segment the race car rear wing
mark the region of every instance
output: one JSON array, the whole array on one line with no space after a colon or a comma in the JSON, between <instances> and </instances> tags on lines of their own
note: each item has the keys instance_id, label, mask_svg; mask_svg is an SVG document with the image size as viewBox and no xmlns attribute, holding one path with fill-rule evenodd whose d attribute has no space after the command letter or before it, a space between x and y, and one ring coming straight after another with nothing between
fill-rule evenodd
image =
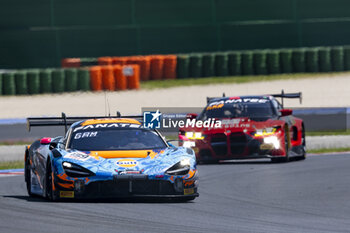
<instances>
[{"instance_id":1,"label":"race car rear wing","mask_svg":"<svg viewBox=\"0 0 350 233\"><path fill-rule=\"evenodd\" d=\"M225 92L224 94L223 92L222 97L207 97L207 104L211 101L218 98L226 97Z\"/></svg>"},{"instance_id":2,"label":"race car rear wing","mask_svg":"<svg viewBox=\"0 0 350 233\"><path fill-rule=\"evenodd\" d=\"M270 95L276 98L281 98L281 104L283 108L284 106L284 98L299 98L300 105L302 102L302 92L294 93L285 93L283 89L282 90L280 94L272 94Z\"/></svg>"},{"instance_id":3,"label":"race car rear wing","mask_svg":"<svg viewBox=\"0 0 350 233\"><path fill-rule=\"evenodd\" d=\"M141 115L132 115L122 116L118 111L116 115L117 116L92 116L72 117L67 117L65 113L62 113L61 117L33 117L27 118L27 128L29 132L31 128L31 127L44 126L65 126L65 131L67 132L69 126L79 121L91 119L95 119L116 118L130 118L141 119L144 117Z\"/></svg>"},{"instance_id":4,"label":"race car rear wing","mask_svg":"<svg viewBox=\"0 0 350 233\"><path fill-rule=\"evenodd\" d=\"M272 96L276 98L281 98L281 104L283 108L284 106L284 98L299 98L300 104L302 103L302 92L294 93L285 93L283 89L282 89L281 93L277 94L271 94L267 96ZM222 97L211 97L207 97L207 104L211 101L219 98L226 97L225 93L223 93Z\"/></svg>"}]
</instances>

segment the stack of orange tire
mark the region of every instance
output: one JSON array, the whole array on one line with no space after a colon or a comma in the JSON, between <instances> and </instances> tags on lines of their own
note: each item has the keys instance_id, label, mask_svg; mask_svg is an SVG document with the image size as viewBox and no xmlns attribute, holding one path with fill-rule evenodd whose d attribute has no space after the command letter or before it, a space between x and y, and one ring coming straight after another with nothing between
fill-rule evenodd
<instances>
[{"instance_id":1,"label":"stack of orange tire","mask_svg":"<svg viewBox=\"0 0 350 233\"><path fill-rule=\"evenodd\" d=\"M81 63L81 62L80 58L64 58L66 59L62 59L61 65L63 68L67 68L80 67Z\"/></svg>"},{"instance_id":2,"label":"stack of orange tire","mask_svg":"<svg viewBox=\"0 0 350 233\"><path fill-rule=\"evenodd\" d=\"M159 80L163 79L163 75L164 59L165 56L163 55L153 55L155 56L151 56L151 69L150 71L151 75L151 79L154 80Z\"/></svg>"},{"instance_id":3,"label":"stack of orange tire","mask_svg":"<svg viewBox=\"0 0 350 233\"><path fill-rule=\"evenodd\" d=\"M177 75L176 73L177 67L177 56L175 55L168 55L164 57L164 64L163 75L164 79L175 79Z\"/></svg>"},{"instance_id":4,"label":"stack of orange tire","mask_svg":"<svg viewBox=\"0 0 350 233\"><path fill-rule=\"evenodd\" d=\"M132 67L133 71L132 75L127 77L128 81L127 82L128 89L139 89L140 87L140 66L138 65L129 65Z\"/></svg>"},{"instance_id":5,"label":"stack of orange tire","mask_svg":"<svg viewBox=\"0 0 350 233\"><path fill-rule=\"evenodd\" d=\"M141 81L146 81L150 79L150 73L151 61L151 57L149 56L142 56L138 63L140 70L140 77Z\"/></svg>"},{"instance_id":6,"label":"stack of orange tire","mask_svg":"<svg viewBox=\"0 0 350 233\"><path fill-rule=\"evenodd\" d=\"M102 78L102 74L101 67L99 66L94 66L90 68L90 79L91 89L94 91L99 91L103 90Z\"/></svg>"},{"instance_id":7,"label":"stack of orange tire","mask_svg":"<svg viewBox=\"0 0 350 233\"><path fill-rule=\"evenodd\" d=\"M112 64L115 65L126 65L128 60L128 57L113 57L112 60Z\"/></svg>"},{"instance_id":8,"label":"stack of orange tire","mask_svg":"<svg viewBox=\"0 0 350 233\"><path fill-rule=\"evenodd\" d=\"M102 66L101 70L102 72L102 85L104 90L114 91L116 87L115 86L115 80L114 75L113 66L108 65L106 66Z\"/></svg>"},{"instance_id":9,"label":"stack of orange tire","mask_svg":"<svg viewBox=\"0 0 350 233\"><path fill-rule=\"evenodd\" d=\"M113 68L114 76L115 80L115 84L116 90L126 90L127 88L127 77L124 75L123 70L123 66L119 65L114 65Z\"/></svg>"},{"instance_id":10,"label":"stack of orange tire","mask_svg":"<svg viewBox=\"0 0 350 233\"><path fill-rule=\"evenodd\" d=\"M128 57L127 65L128 64L133 65L131 64L139 65L140 69L140 80L142 81L146 81L150 79L150 72L151 58L148 56L130 56L132 57Z\"/></svg>"},{"instance_id":11,"label":"stack of orange tire","mask_svg":"<svg viewBox=\"0 0 350 233\"><path fill-rule=\"evenodd\" d=\"M98 64L101 65L112 65L113 60L112 59L111 57L99 57L98 60Z\"/></svg>"}]
</instances>

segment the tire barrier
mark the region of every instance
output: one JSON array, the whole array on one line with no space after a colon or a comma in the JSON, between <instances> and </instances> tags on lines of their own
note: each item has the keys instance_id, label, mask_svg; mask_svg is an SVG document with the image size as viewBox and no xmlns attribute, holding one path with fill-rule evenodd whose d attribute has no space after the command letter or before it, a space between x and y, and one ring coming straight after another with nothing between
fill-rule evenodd
<instances>
[{"instance_id":1,"label":"tire barrier","mask_svg":"<svg viewBox=\"0 0 350 233\"><path fill-rule=\"evenodd\" d=\"M28 94L32 94L31 95L35 94L39 94L40 92L40 83L39 70L35 70L35 69L33 70L28 70L27 73L27 78Z\"/></svg>"},{"instance_id":2,"label":"tire barrier","mask_svg":"<svg viewBox=\"0 0 350 233\"><path fill-rule=\"evenodd\" d=\"M8 73L4 73L2 76L3 82L3 95L15 95L16 93L16 87L14 75L13 71Z\"/></svg>"},{"instance_id":3,"label":"tire barrier","mask_svg":"<svg viewBox=\"0 0 350 233\"><path fill-rule=\"evenodd\" d=\"M149 56L135 56L133 57L128 57L122 58L126 60L125 64L124 62L117 63L115 64L124 65L128 64L131 65L139 65L140 69L140 75L141 81L146 81L150 79L151 75L151 62L152 58Z\"/></svg>"},{"instance_id":4,"label":"tire barrier","mask_svg":"<svg viewBox=\"0 0 350 233\"><path fill-rule=\"evenodd\" d=\"M280 64L281 72L284 73L291 73L293 72L292 57L292 50L288 49L283 49L285 50L281 50L280 55Z\"/></svg>"},{"instance_id":5,"label":"tire barrier","mask_svg":"<svg viewBox=\"0 0 350 233\"><path fill-rule=\"evenodd\" d=\"M99 57L98 60L98 65L112 65L113 61L114 60L110 57Z\"/></svg>"},{"instance_id":6,"label":"tire barrier","mask_svg":"<svg viewBox=\"0 0 350 233\"><path fill-rule=\"evenodd\" d=\"M44 69L39 71L40 85L40 93L52 93L52 69Z\"/></svg>"},{"instance_id":7,"label":"tire barrier","mask_svg":"<svg viewBox=\"0 0 350 233\"><path fill-rule=\"evenodd\" d=\"M263 75L267 74L267 52L264 50L260 50L253 53L253 58L255 74L259 75Z\"/></svg>"},{"instance_id":8,"label":"tire barrier","mask_svg":"<svg viewBox=\"0 0 350 233\"><path fill-rule=\"evenodd\" d=\"M332 70L335 71L343 71L344 69L344 54L343 47L337 46L339 47L335 47L331 48L331 52Z\"/></svg>"},{"instance_id":9,"label":"tire barrier","mask_svg":"<svg viewBox=\"0 0 350 233\"><path fill-rule=\"evenodd\" d=\"M102 66L101 70L102 74L102 86L104 90L115 91L115 80L113 70L113 66L109 65L105 66Z\"/></svg>"},{"instance_id":10,"label":"tire barrier","mask_svg":"<svg viewBox=\"0 0 350 233\"><path fill-rule=\"evenodd\" d=\"M113 57L112 60L112 64L115 65L126 65L128 61L128 58L126 57Z\"/></svg>"},{"instance_id":11,"label":"tire barrier","mask_svg":"<svg viewBox=\"0 0 350 233\"><path fill-rule=\"evenodd\" d=\"M19 95L24 95L28 94L27 77L27 72L25 71L17 71L19 72L15 72L15 74L14 74L16 94Z\"/></svg>"},{"instance_id":12,"label":"tire barrier","mask_svg":"<svg viewBox=\"0 0 350 233\"><path fill-rule=\"evenodd\" d=\"M163 74L164 60L164 56L160 56L160 55L158 56L152 56L151 58L150 75L152 80L159 80L163 79Z\"/></svg>"},{"instance_id":13,"label":"tire barrier","mask_svg":"<svg viewBox=\"0 0 350 233\"><path fill-rule=\"evenodd\" d=\"M306 72L317 72L319 71L318 50L317 48L313 48L315 49L310 49L306 50L305 54L306 64Z\"/></svg>"},{"instance_id":14,"label":"tire barrier","mask_svg":"<svg viewBox=\"0 0 350 233\"><path fill-rule=\"evenodd\" d=\"M6 71L0 74L0 95L20 95L44 93L55 93L79 91L98 91L107 90L112 91L117 90L136 89L140 88L140 81L176 79L223 76L254 75L309 72L329 72L350 70L350 46L336 46L334 47L322 47L260 50L246 51L236 51L205 53L197 53L173 55L159 55L116 57L82 58L67 58L62 60L62 65L66 69L37 69Z\"/></svg>"},{"instance_id":15,"label":"tire barrier","mask_svg":"<svg viewBox=\"0 0 350 233\"><path fill-rule=\"evenodd\" d=\"M228 57L229 75L233 76L237 76L242 74L241 65L242 64L241 57L241 53L239 52L229 52Z\"/></svg>"},{"instance_id":16,"label":"tire barrier","mask_svg":"<svg viewBox=\"0 0 350 233\"><path fill-rule=\"evenodd\" d=\"M321 47L323 48L319 48L318 57L319 55L319 71L324 72L330 72L332 70L331 55L331 49L328 47Z\"/></svg>"},{"instance_id":17,"label":"tire barrier","mask_svg":"<svg viewBox=\"0 0 350 233\"><path fill-rule=\"evenodd\" d=\"M62 59L61 64L61 65L63 68L67 68L80 67L81 65L81 59L79 58L64 58L66 59Z\"/></svg>"},{"instance_id":18,"label":"tire barrier","mask_svg":"<svg viewBox=\"0 0 350 233\"><path fill-rule=\"evenodd\" d=\"M140 87L140 67L137 65L131 65L130 68L126 67L123 67L123 72L126 77L127 75L127 85L128 89L139 89ZM130 69L131 67L132 71L132 73L131 71L129 76L128 73L124 70L126 69Z\"/></svg>"},{"instance_id":19,"label":"tire barrier","mask_svg":"<svg viewBox=\"0 0 350 233\"><path fill-rule=\"evenodd\" d=\"M229 75L228 66L228 54L226 53L218 53L216 54L215 55L215 72L216 76L227 76Z\"/></svg>"},{"instance_id":20,"label":"tire barrier","mask_svg":"<svg viewBox=\"0 0 350 233\"><path fill-rule=\"evenodd\" d=\"M55 93L61 93L65 91L65 73L63 69L54 69L52 72L52 92Z\"/></svg>"},{"instance_id":21,"label":"tire barrier","mask_svg":"<svg viewBox=\"0 0 350 233\"><path fill-rule=\"evenodd\" d=\"M191 54L189 60L190 58L189 71L189 76L193 78L202 77L202 68L203 70L202 64L202 60L203 56L200 54Z\"/></svg>"},{"instance_id":22,"label":"tire barrier","mask_svg":"<svg viewBox=\"0 0 350 233\"><path fill-rule=\"evenodd\" d=\"M77 69L65 69L65 91L70 92L72 92L77 91L78 81L78 74Z\"/></svg>"},{"instance_id":23,"label":"tire barrier","mask_svg":"<svg viewBox=\"0 0 350 233\"><path fill-rule=\"evenodd\" d=\"M168 56L164 56L163 77L165 78L163 79L176 79L176 75L177 59L176 55L166 55ZM140 71L142 70L142 66L140 66ZM141 80L144 81L142 78L142 75L139 76L141 76Z\"/></svg>"},{"instance_id":24,"label":"tire barrier","mask_svg":"<svg viewBox=\"0 0 350 233\"><path fill-rule=\"evenodd\" d=\"M189 66L190 62L189 55L178 55L177 58L177 78L180 79L188 78L189 76Z\"/></svg>"},{"instance_id":25,"label":"tire barrier","mask_svg":"<svg viewBox=\"0 0 350 233\"><path fill-rule=\"evenodd\" d=\"M99 91L103 90L102 78L102 74L101 67L99 66L94 66L90 68L90 74L91 90L95 91Z\"/></svg>"},{"instance_id":26,"label":"tire barrier","mask_svg":"<svg viewBox=\"0 0 350 233\"><path fill-rule=\"evenodd\" d=\"M306 71L305 58L305 50L302 48L298 49L293 50L292 54L292 58L293 72L297 73L301 73Z\"/></svg>"},{"instance_id":27,"label":"tire barrier","mask_svg":"<svg viewBox=\"0 0 350 233\"><path fill-rule=\"evenodd\" d=\"M116 65L113 68L114 75L115 79L116 90L126 90L128 87L127 78L128 77L124 75L123 68L126 66Z\"/></svg>"},{"instance_id":28,"label":"tire barrier","mask_svg":"<svg viewBox=\"0 0 350 233\"><path fill-rule=\"evenodd\" d=\"M247 51L242 53L242 74L245 75L252 75L254 74L253 61L253 52L251 51Z\"/></svg>"},{"instance_id":29,"label":"tire barrier","mask_svg":"<svg viewBox=\"0 0 350 233\"><path fill-rule=\"evenodd\" d=\"M2 89L2 85L3 87L2 82L2 73L0 73L0 94L1 96L3 92Z\"/></svg>"},{"instance_id":30,"label":"tire barrier","mask_svg":"<svg viewBox=\"0 0 350 233\"><path fill-rule=\"evenodd\" d=\"M90 83L90 74L88 69L80 69L78 70L77 79L78 79L77 84L77 90L82 91L89 91L91 90Z\"/></svg>"},{"instance_id":31,"label":"tire barrier","mask_svg":"<svg viewBox=\"0 0 350 233\"><path fill-rule=\"evenodd\" d=\"M267 52L267 73L272 74L277 74L281 72L280 65L280 54L278 50L270 50L268 51Z\"/></svg>"},{"instance_id":32,"label":"tire barrier","mask_svg":"<svg viewBox=\"0 0 350 233\"><path fill-rule=\"evenodd\" d=\"M343 51L344 49L344 69L346 70L350 70L350 46L344 46Z\"/></svg>"},{"instance_id":33,"label":"tire barrier","mask_svg":"<svg viewBox=\"0 0 350 233\"><path fill-rule=\"evenodd\" d=\"M98 65L98 59L96 58L80 58L80 65L83 67L90 66L94 66Z\"/></svg>"},{"instance_id":34,"label":"tire barrier","mask_svg":"<svg viewBox=\"0 0 350 233\"><path fill-rule=\"evenodd\" d=\"M215 75L215 54L209 53L205 53L207 54L203 54L203 72L202 70L203 77L214 77Z\"/></svg>"}]
</instances>

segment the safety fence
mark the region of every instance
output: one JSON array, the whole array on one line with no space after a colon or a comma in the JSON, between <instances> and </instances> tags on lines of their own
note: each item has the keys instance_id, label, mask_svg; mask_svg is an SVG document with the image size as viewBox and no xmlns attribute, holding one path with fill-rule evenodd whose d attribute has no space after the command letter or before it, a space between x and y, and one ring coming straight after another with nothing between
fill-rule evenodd
<instances>
[{"instance_id":1,"label":"safety fence","mask_svg":"<svg viewBox=\"0 0 350 233\"><path fill-rule=\"evenodd\" d=\"M138 65L103 65L98 66L75 68L41 69L20 70L8 71L4 73L0 73L0 95L27 95L49 93L56 93L80 91L99 91L106 90L110 91L132 89L139 89L140 85L140 69Z\"/></svg>"}]
</instances>

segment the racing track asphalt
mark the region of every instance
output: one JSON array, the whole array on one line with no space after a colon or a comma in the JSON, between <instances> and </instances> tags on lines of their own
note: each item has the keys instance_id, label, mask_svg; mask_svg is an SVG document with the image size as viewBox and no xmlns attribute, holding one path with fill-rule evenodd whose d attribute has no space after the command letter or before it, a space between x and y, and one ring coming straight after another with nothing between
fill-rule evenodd
<instances>
[{"instance_id":1,"label":"racing track asphalt","mask_svg":"<svg viewBox=\"0 0 350 233\"><path fill-rule=\"evenodd\" d=\"M5 233L14 232L18 233L79 232L89 233L120 232L231 232L349 232L350 226L350 171L350 154L345 154L309 156L305 161L296 161L285 164L272 164L266 161L246 161L232 162L215 165L200 165L200 197L194 201L187 203L148 202L144 200L135 201L129 200L123 201L67 202L52 203L38 198L29 198L26 193L24 180L22 176L4 177L0 178L0 232Z\"/></svg>"}]
</instances>

